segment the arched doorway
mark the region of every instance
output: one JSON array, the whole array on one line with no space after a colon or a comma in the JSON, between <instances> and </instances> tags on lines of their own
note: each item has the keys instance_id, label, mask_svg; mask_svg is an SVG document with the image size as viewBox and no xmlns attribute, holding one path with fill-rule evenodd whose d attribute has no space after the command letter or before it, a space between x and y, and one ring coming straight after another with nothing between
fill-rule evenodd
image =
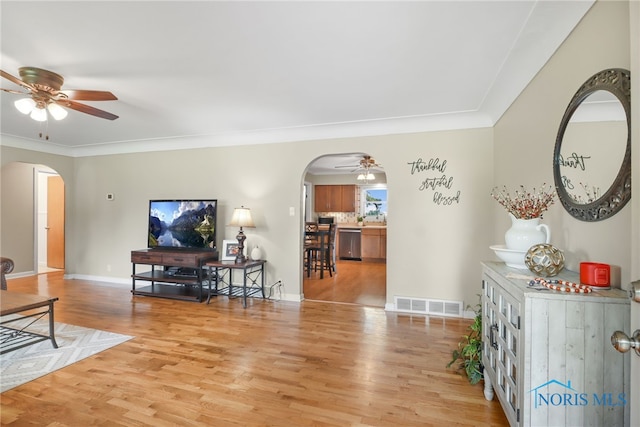
<instances>
[{"instance_id":1,"label":"arched doorway","mask_svg":"<svg viewBox=\"0 0 640 427\"><path fill-rule=\"evenodd\" d=\"M16 265L13 273L25 275L64 269L65 261L65 190L63 178L53 169L45 165L19 162L12 162L2 166L2 236L3 256L11 257Z\"/></svg>"},{"instance_id":2,"label":"arched doorway","mask_svg":"<svg viewBox=\"0 0 640 427\"><path fill-rule=\"evenodd\" d=\"M321 278L316 269L307 270L303 249L302 254L303 295L305 299L383 307L386 303L386 216L387 212L386 191L386 174L382 166L376 163L375 169L368 170L370 176L360 180L363 171L359 167L362 159L369 155L363 153L323 155L310 163L305 171L303 190L303 222L332 221L337 224L338 229L334 256L336 268L335 274L323 274ZM323 192L334 194L333 199L342 201L334 205L338 208L328 210L318 206L321 202ZM354 241L362 249L362 253L355 253L346 247L353 248ZM371 200L372 194L384 194L384 200ZM364 226L358 225L358 216L364 216ZM334 195L340 193L340 197Z\"/></svg>"}]
</instances>

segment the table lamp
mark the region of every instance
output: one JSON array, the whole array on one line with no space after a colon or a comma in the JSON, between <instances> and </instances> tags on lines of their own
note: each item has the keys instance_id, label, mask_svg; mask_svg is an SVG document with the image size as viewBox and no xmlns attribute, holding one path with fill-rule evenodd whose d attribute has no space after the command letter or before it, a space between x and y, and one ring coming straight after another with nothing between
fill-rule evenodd
<instances>
[{"instance_id":1,"label":"table lamp","mask_svg":"<svg viewBox=\"0 0 640 427\"><path fill-rule=\"evenodd\" d=\"M250 211L251 210L242 206L239 208L235 208L229 226L239 226L240 228L238 235L236 237L238 241L238 250L236 254L235 263L242 263L246 262L246 257L244 254L244 242L246 238L243 232L243 227L255 228L251 215Z\"/></svg>"}]
</instances>

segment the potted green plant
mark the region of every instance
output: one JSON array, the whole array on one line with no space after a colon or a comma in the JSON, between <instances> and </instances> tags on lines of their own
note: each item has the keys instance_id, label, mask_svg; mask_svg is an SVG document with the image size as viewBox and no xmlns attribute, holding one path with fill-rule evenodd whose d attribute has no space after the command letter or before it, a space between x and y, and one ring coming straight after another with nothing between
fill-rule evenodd
<instances>
[{"instance_id":1,"label":"potted green plant","mask_svg":"<svg viewBox=\"0 0 640 427\"><path fill-rule=\"evenodd\" d=\"M477 384L483 377L482 354L482 322L481 305L477 304L474 310L475 316L472 324L468 327L466 336L464 335L458 344L458 348L452 351L452 359L447 366L448 368L457 363L457 370L463 370L471 384Z\"/></svg>"},{"instance_id":2,"label":"potted green plant","mask_svg":"<svg viewBox=\"0 0 640 427\"><path fill-rule=\"evenodd\" d=\"M358 213L357 220L358 225L362 226L363 224L363 217L359 214Z\"/></svg>"}]
</instances>

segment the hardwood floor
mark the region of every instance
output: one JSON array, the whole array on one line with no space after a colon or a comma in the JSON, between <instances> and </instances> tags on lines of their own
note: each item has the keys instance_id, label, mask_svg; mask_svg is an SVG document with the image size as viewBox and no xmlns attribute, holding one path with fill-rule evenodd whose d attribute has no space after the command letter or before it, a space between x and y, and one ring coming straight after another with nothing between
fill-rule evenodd
<instances>
[{"instance_id":1,"label":"hardwood floor","mask_svg":"<svg viewBox=\"0 0 640 427\"><path fill-rule=\"evenodd\" d=\"M338 260L336 264L338 274L331 276L325 271L324 278L320 279L320 272L312 272L310 279L304 274L303 291L305 299L312 300L351 303L368 306L384 308L386 300L386 264L346 260Z\"/></svg>"},{"instance_id":2,"label":"hardwood floor","mask_svg":"<svg viewBox=\"0 0 640 427\"><path fill-rule=\"evenodd\" d=\"M8 290L57 296L56 321L131 335L136 338L0 395L1 425L80 426L356 426L377 426L508 425L498 401L485 401L480 384L471 386L465 377L445 367L455 346L469 324L468 320L406 315L386 312L380 308L312 301L298 303L251 299L246 310L238 299L214 298L211 305L138 296L132 297L128 288L79 280L64 280L59 272L9 280Z\"/></svg>"}]
</instances>

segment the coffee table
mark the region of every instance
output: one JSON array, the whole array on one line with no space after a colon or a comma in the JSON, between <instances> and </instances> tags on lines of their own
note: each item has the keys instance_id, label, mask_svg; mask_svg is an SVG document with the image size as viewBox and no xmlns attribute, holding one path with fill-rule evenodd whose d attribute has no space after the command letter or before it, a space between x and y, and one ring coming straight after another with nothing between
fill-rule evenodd
<instances>
[{"instance_id":1,"label":"coffee table","mask_svg":"<svg viewBox=\"0 0 640 427\"><path fill-rule=\"evenodd\" d=\"M54 303L58 298L0 290L0 316L16 315L0 321L0 355L12 351L46 340L51 340L53 347L58 348L55 338L54 329ZM49 320L49 334L47 335L26 330L33 323L47 315ZM22 321L19 326L6 326L17 321ZM24 319L33 319L24 326Z\"/></svg>"}]
</instances>

